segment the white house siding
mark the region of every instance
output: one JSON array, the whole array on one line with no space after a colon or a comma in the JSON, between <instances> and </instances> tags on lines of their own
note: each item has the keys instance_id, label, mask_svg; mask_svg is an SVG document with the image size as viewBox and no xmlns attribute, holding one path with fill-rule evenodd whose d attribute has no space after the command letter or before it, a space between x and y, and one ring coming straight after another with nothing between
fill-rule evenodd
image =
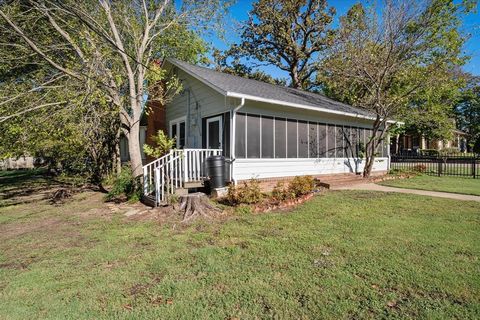
<instances>
[{"instance_id":1,"label":"white house siding","mask_svg":"<svg viewBox=\"0 0 480 320\"><path fill-rule=\"evenodd\" d=\"M254 178L258 179L287 177L305 175L311 175L315 176L319 175L351 173L355 171L355 165L353 159L341 158L327 158L311 159L313 158L303 159L298 158L296 159L236 159L234 163L234 176L237 181ZM376 158L372 171L388 171L388 158ZM358 172L363 171L364 163L358 165Z\"/></svg>"},{"instance_id":2,"label":"white house siding","mask_svg":"<svg viewBox=\"0 0 480 320\"><path fill-rule=\"evenodd\" d=\"M176 73L182 84L183 88L182 92L175 97L166 107L166 114L167 128L170 128L169 122L182 117L186 117L186 147L193 148L202 148L202 118L220 114L229 110L226 106L226 101L225 97L193 77L181 70L177 70Z\"/></svg>"}]
</instances>

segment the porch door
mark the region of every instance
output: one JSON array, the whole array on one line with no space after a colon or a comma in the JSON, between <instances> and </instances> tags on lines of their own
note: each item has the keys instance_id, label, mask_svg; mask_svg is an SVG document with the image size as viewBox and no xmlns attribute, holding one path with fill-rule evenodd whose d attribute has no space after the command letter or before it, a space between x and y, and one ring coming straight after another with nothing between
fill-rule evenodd
<instances>
[{"instance_id":1,"label":"porch door","mask_svg":"<svg viewBox=\"0 0 480 320\"><path fill-rule=\"evenodd\" d=\"M222 137L222 116L217 116L219 117L215 117L207 119L207 141L207 148L210 149L222 149L222 142L223 144Z\"/></svg>"}]
</instances>

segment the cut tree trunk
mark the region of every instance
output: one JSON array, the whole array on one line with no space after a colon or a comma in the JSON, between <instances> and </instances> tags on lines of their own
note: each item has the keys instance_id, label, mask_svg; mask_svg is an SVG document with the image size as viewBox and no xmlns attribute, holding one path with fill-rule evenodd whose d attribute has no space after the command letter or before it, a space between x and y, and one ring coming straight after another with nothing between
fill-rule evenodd
<instances>
[{"instance_id":1,"label":"cut tree trunk","mask_svg":"<svg viewBox=\"0 0 480 320\"><path fill-rule=\"evenodd\" d=\"M183 222L189 221L198 217L202 217L210 219L216 214L220 212L220 210L211 204L209 198L204 193L198 192L185 195L180 197L180 205L179 210L183 212Z\"/></svg>"}]
</instances>

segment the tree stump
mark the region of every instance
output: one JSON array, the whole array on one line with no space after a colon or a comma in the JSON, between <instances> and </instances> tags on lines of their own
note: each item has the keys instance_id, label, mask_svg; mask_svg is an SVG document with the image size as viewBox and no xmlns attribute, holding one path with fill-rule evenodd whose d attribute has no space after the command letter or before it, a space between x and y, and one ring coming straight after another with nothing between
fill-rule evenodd
<instances>
[{"instance_id":1,"label":"tree stump","mask_svg":"<svg viewBox=\"0 0 480 320\"><path fill-rule=\"evenodd\" d=\"M209 198L204 193L198 192L185 195L180 197L180 205L179 210L183 212L183 222L191 220L201 216L206 218L211 219L214 214L220 212L220 210L211 204Z\"/></svg>"}]
</instances>

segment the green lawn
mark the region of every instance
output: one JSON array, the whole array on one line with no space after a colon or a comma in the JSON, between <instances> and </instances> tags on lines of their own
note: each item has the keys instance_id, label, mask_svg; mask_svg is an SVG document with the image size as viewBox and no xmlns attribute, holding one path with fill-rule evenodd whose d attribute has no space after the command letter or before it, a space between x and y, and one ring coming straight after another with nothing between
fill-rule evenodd
<instances>
[{"instance_id":1,"label":"green lawn","mask_svg":"<svg viewBox=\"0 0 480 320\"><path fill-rule=\"evenodd\" d=\"M161 224L156 220L126 218L121 211L113 212L102 201L102 195L91 192L80 193L71 201L62 206L53 206L44 201L0 207L0 319L100 319L104 318L153 319L232 319L285 318L308 319L369 318L441 318L480 319L480 203L459 201L402 194L349 191L337 191L318 196L291 212L251 215L245 214L216 222L206 222L185 226L172 221Z\"/></svg>"},{"instance_id":2,"label":"green lawn","mask_svg":"<svg viewBox=\"0 0 480 320\"><path fill-rule=\"evenodd\" d=\"M447 192L474 195L480 195L480 179L476 179L463 177L455 177L443 176L441 177L424 175L420 175L407 179L402 179L383 181L378 184L395 187L416 189Z\"/></svg>"}]
</instances>

